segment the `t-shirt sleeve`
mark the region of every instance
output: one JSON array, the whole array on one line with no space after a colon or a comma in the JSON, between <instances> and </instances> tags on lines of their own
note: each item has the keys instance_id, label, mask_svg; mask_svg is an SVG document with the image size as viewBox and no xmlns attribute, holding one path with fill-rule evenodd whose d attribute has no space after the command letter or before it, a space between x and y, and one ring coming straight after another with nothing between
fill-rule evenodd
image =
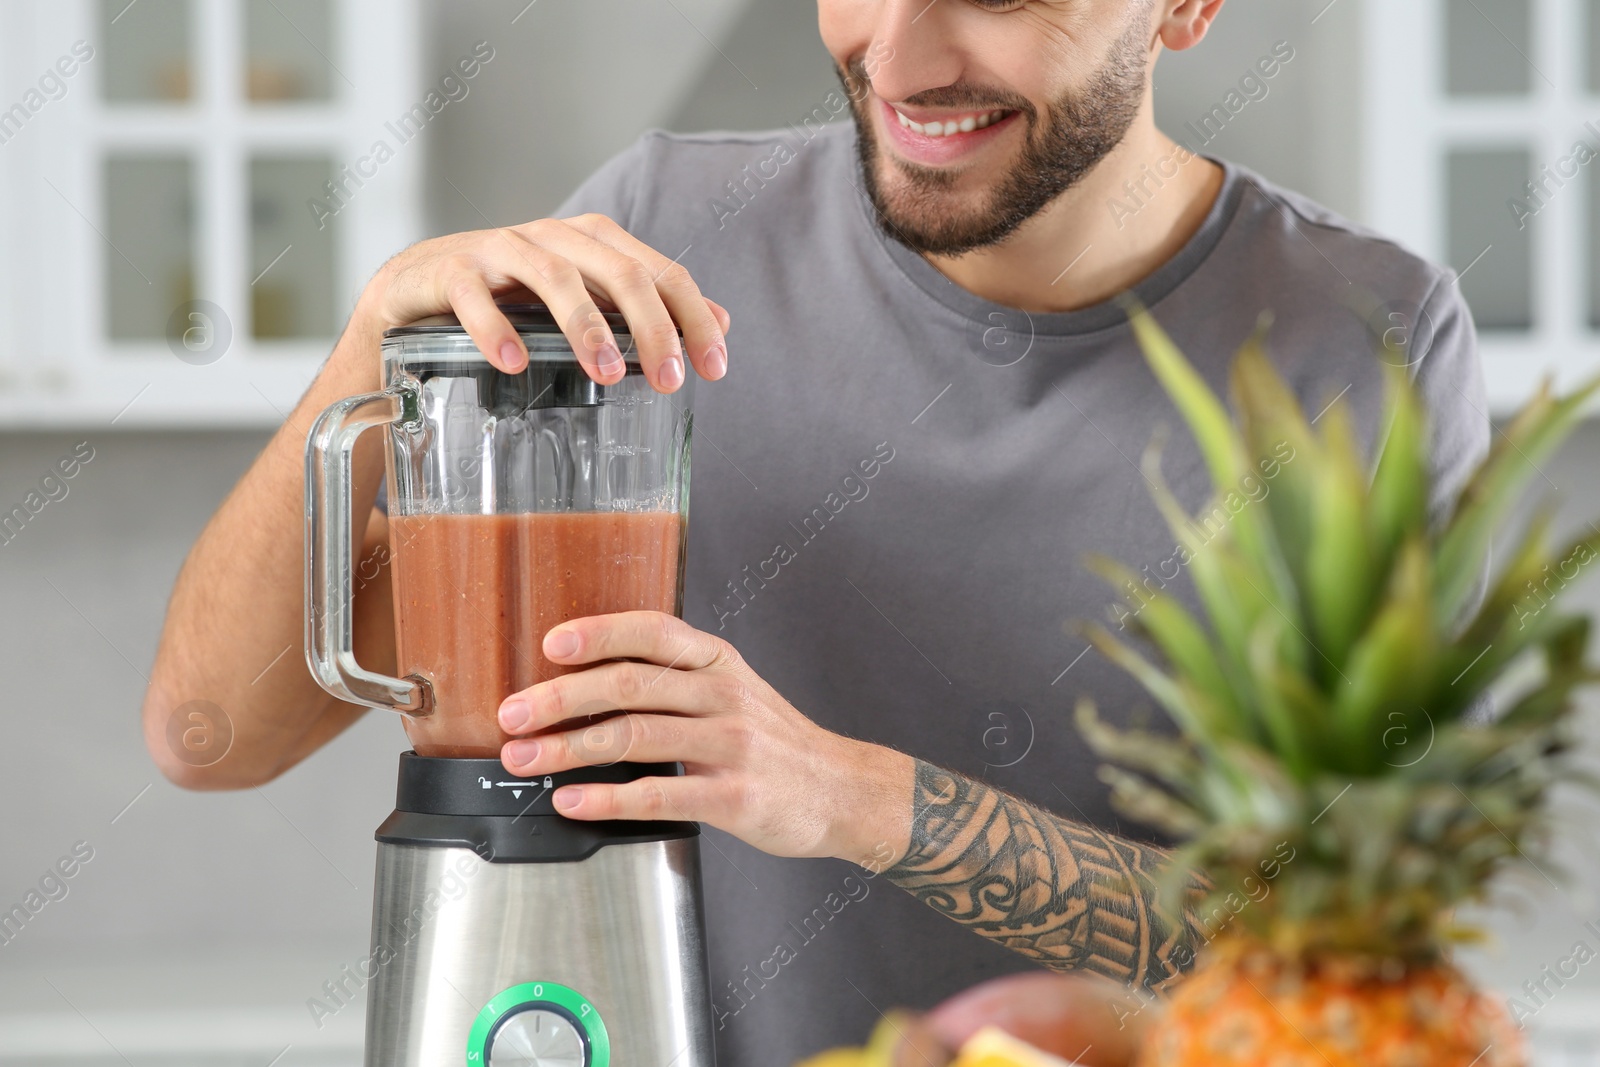
<instances>
[{"instance_id":1,"label":"t-shirt sleeve","mask_svg":"<svg viewBox=\"0 0 1600 1067\"><path fill-rule=\"evenodd\" d=\"M1452 272L1445 272L1425 302L1417 325L1426 348L1413 365L1413 380L1428 416L1431 427L1429 517L1435 528L1448 520L1463 486L1489 453L1491 432L1484 374L1477 348L1476 334L1471 314Z\"/></svg>"},{"instance_id":2,"label":"t-shirt sleeve","mask_svg":"<svg viewBox=\"0 0 1600 1067\"><path fill-rule=\"evenodd\" d=\"M1491 430L1483 369L1477 350L1475 327L1468 306L1460 294L1454 273L1446 272L1424 305L1420 324L1431 329L1432 339L1414 369L1413 380L1430 421L1429 520L1435 530L1450 520L1462 488L1490 452ZM1493 562L1487 558L1459 622L1463 623L1476 612L1487 592ZM1468 721L1483 723L1497 714L1492 700L1486 692L1464 713Z\"/></svg>"}]
</instances>

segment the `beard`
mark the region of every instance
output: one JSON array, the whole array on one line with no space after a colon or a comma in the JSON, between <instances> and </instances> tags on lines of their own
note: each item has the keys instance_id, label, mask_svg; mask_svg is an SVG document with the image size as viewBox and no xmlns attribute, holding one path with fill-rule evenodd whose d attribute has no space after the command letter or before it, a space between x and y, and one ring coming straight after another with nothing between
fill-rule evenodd
<instances>
[{"instance_id":1,"label":"beard","mask_svg":"<svg viewBox=\"0 0 1600 1067\"><path fill-rule=\"evenodd\" d=\"M953 84L919 93L905 101L908 106L1017 111L1026 124L1024 146L1018 158L977 209L957 209L959 172L884 158L884 167L893 169L896 180L885 182L879 172L880 153L870 101L870 82L862 58L853 59L847 68L836 68L849 99L857 130L858 158L864 185L878 223L885 234L921 254L956 255L999 243L1079 181L1121 141L1140 109L1145 93L1148 27L1137 17L1114 45L1105 64L1083 88L1065 93L1047 106L1043 117L1028 99L999 90Z\"/></svg>"}]
</instances>

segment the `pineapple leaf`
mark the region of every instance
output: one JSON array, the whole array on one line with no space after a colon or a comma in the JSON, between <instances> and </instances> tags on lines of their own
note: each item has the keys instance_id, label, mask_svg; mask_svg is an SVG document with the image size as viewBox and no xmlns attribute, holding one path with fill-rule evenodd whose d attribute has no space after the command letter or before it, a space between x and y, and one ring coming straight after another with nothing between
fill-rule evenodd
<instances>
[{"instance_id":1,"label":"pineapple leaf","mask_svg":"<svg viewBox=\"0 0 1600 1067\"><path fill-rule=\"evenodd\" d=\"M1387 560L1373 557L1365 508L1367 498L1364 474L1347 407L1337 400L1325 415L1327 440L1318 492L1308 513L1314 531L1306 566L1307 604L1324 665L1321 677L1329 682L1347 660L1371 613L1373 594L1379 587L1378 575L1387 571Z\"/></svg>"},{"instance_id":2,"label":"pineapple leaf","mask_svg":"<svg viewBox=\"0 0 1600 1067\"><path fill-rule=\"evenodd\" d=\"M1099 627L1089 637L1115 664L1133 673L1175 720L1186 740L1177 743L1110 727L1081 704L1079 727L1092 749L1115 766L1101 773L1119 810L1188 838L1157 879L1169 912L1187 907L1190 930L1210 933L1232 922L1282 952L1436 959L1446 941L1471 934L1452 923L1451 909L1483 897L1501 869L1547 869L1547 794L1558 783L1600 783L1575 762L1574 692L1600 676L1588 659L1590 621L1556 609L1555 601L1600 554L1600 526L1593 526L1554 560L1547 553L1549 515L1536 516L1472 613L1492 537L1532 474L1572 428L1582 405L1600 391L1600 377L1566 398L1541 390L1506 428L1439 527L1428 512L1431 433L1410 377L1387 366L1383 446L1368 465L1349 406L1335 401L1313 427L1266 355L1260 330L1241 350L1229 376L1237 427L1225 406L1142 309L1129 316L1154 372L1189 426L1215 484L1199 515L1190 515L1163 483L1155 441L1141 464L1159 509L1178 541L1204 617L1191 613L1171 591L1142 601L1130 624L1158 658L1151 660ZM1272 892L1241 912L1235 890L1277 854ZM1482 725L1464 715L1492 687L1507 691L1508 712ZM1098 559L1090 564L1113 583L1139 579L1124 566ZM1259 465L1271 488L1257 495L1251 458L1257 451L1279 462Z\"/></svg>"},{"instance_id":3,"label":"pineapple leaf","mask_svg":"<svg viewBox=\"0 0 1600 1067\"><path fill-rule=\"evenodd\" d=\"M1234 691L1224 675L1216 653L1206 632L1174 596L1158 593L1143 602L1135 621L1135 626L1154 643L1179 674L1187 676L1219 711L1239 719ZM1129 583L1137 585L1139 576L1131 569L1103 555L1092 554L1086 558L1087 565L1114 587L1122 587Z\"/></svg>"},{"instance_id":4,"label":"pineapple leaf","mask_svg":"<svg viewBox=\"0 0 1600 1067\"><path fill-rule=\"evenodd\" d=\"M1263 324L1237 353L1231 376L1231 387L1236 407L1241 414L1241 432L1252 455L1280 459L1286 447L1290 457L1303 460L1298 466L1278 464L1278 476L1265 501L1285 561L1294 577L1302 582L1313 532L1312 503L1319 489L1320 447L1294 395L1265 354Z\"/></svg>"},{"instance_id":5,"label":"pineapple leaf","mask_svg":"<svg viewBox=\"0 0 1600 1067\"><path fill-rule=\"evenodd\" d=\"M1310 755L1311 744L1304 734L1317 728L1318 722L1299 719L1296 709L1285 697L1280 675L1284 673L1277 650L1284 625L1281 620L1266 616L1258 626L1250 646L1250 664L1266 731L1276 752L1281 755L1292 776L1301 781L1306 780L1314 770Z\"/></svg>"},{"instance_id":6,"label":"pineapple leaf","mask_svg":"<svg viewBox=\"0 0 1600 1067\"><path fill-rule=\"evenodd\" d=\"M1176 837L1188 838L1203 830L1206 824L1203 816L1168 792L1156 787L1146 779L1112 764L1105 764L1099 768L1098 777L1111 788L1111 800L1118 810L1130 818L1162 830Z\"/></svg>"},{"instance_id":7,"label":"pineapple leaf","mask_svg":"<svg viewBox=\"0 0 1600 1067\"><path fill-rule=\"evenodd\" d=\"M1402 368L1385 361L1387 435L1379 456L1369 492L1370 510L1368 518L1377 560L1390 560L1408 535L1425 527L1428 495L1425 458L1427 442L1421 405Z\"/></svg>"},{"instance_id":8,"label":"pineapple leaf","mask_svg":"<svg viewBox=\"0 0 1600 1067\"><path fill-rule=\"evenodd\" d=\"M1163 735L1135 729L1123 730L1114 729L1101 719L1092 700L1080 699L1075 711L1077 725L1089 746L1099 755L1112 760L1124 767L1144 772L1177 785L1191 784L1198 775L1200 765L1189 743Z\"/></svg>"},{"instance_id":9,"label":"pineapple leaf","mask_svg":"<svg viewBox=\"0 0 1600 1067\"><path fill-rule=\"evenodd\" d=\"M1101 625L1092 622L1083 628L1084 636L1108 659L1135 677L1141 685L1192 736L1207 737L1217 736L1219 730L1226 731L1227 723L1212 713L1209 705L1201 694L1191 686L1186 687L1158 668L1130 646L1115 637Z\"/></svg>"},{"instance_id":10,"label":"pineapple leaf","mask_svg":"<svg viewBox=\"0 0 1600 1067\"><path fill-rule=\"evenodd\" d=\"M1153 371L1188 424L1206 462L1219 498L1226 498L1248 478L1253 478L1256 469L1247 453L1245 442L1222 402L1144 308L1133 307L1129 320ZM1240 555L1245 569L1250 570L1258 593L1285 616L1299 620L1298 591L1281 554L1272 526L1247 506L1235 511L1227 525L1245 551Z\"/></svg>"},{"instance_id":11,"label":"pineapple leaf","mask_svg":"<svg viewBox=\"0 0 1600 1067\"><path fill-rule=\"evenodd\" d=\"M1462 631L1457 643L1465 647L1481 648L1490 644L1514 611L1520 619L1519 604L1527 599L1528 593L1546 565L1548 533L1553 516L1548 505L1536 512L1523 532L1518 544L1508 555L1499 575L1491 584L1475 616Z\"/></svg>"},{"instance_id":12,"label":"pineapple leaf","mask_svg":"<svg viewBox=\"0 0 1600 1067\"><path fill-rule=\"evenodd\" d=\"M1525 483L1568 435L1591 396L1600 388L1598 376L1559 401L1550 396L1547 384L1502 433L1502 438L1462 492L1455 516L1440 538L1435 557L1436 608L1440 619L1453 620L1460 615L1482 570L1494 529Z\"/></svg>"},{"instance_id":13,"label":"pineapple leaf","mask_svg":"<svg viewBox=\"0 0 1600 1067\"><path fill-rule=\"evenodd\" d=\"M1435 653L1431 592L1427 583L1427 549L1420 539L1413 537L1401 548L1387 596L1368 629L1353 648L1334 695L1335 719L1345 763L1340 769L1369 773L1380 763L1382 736L1394 726L1386 724L1385 712L1396 711L1408 717L1428 696Z\"/></svg>"},{"instance_id":14,"label":"pineapple leaf","mask_svg":"<svg viewBox=\"0 0 1600 1067\"><path fill-rule=\"evenodd\" d=\"M1228 411L1195 369L1182 355L1166 333L1142 307L1130 311L1131 325L1153 371L1191 428L1210 472L1214 484L1219 488L1236 484L1250 469L1242 453L1237 432Z\"/></svg>"}]
</instances>

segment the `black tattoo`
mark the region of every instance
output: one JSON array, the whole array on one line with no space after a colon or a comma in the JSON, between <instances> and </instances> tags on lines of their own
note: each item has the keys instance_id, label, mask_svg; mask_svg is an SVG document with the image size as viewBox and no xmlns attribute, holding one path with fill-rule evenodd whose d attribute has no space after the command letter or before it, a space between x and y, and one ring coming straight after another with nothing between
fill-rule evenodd
<instances>
[{"instance_id":1,"label":"black tattoo","mask_svg":"<svg viewBox=\"0 0 1600 1067\"><path fill-rule=\"evenodd\" d=\"M1176 924L1157 904L1156 876L1168 857L1162 850L1122 839L1048 813L996 789L917 760L910 848L902 859L884 873L889 880L955 921L1055 971L1091 971L1136 988L1157 991L1190 966L1206 934L1191 913ZM1190 897L1197 899L1205 886L1196 878Z\"/></svg>"}]
</instances>

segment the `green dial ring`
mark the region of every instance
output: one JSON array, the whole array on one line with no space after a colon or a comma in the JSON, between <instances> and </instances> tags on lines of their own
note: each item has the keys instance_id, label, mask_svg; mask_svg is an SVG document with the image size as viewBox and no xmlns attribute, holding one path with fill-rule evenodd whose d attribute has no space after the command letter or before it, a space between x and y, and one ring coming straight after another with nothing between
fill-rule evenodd
<instances>
[{"instance_id":1,"label":"green dial ring","mask_svg":"<svg viewBox=\"0 0 1600 1067\"><path fill-rule=\"evenodd\" d=\"M491 999L478 1014L470 1030L467 1044L466 1063L469 1067L486 1067L488 1054L487 1042L496 1025L507 1015L519 1009L535 1009L542 1005L551 1005L563 1009L575 1019L587 1040L590 1051L590 1067L609 1067L609 1038L604 1024L597 1009L583 996L571 988L554 982L526 982L506 989Z\"/></svg>"}]
</instances>

